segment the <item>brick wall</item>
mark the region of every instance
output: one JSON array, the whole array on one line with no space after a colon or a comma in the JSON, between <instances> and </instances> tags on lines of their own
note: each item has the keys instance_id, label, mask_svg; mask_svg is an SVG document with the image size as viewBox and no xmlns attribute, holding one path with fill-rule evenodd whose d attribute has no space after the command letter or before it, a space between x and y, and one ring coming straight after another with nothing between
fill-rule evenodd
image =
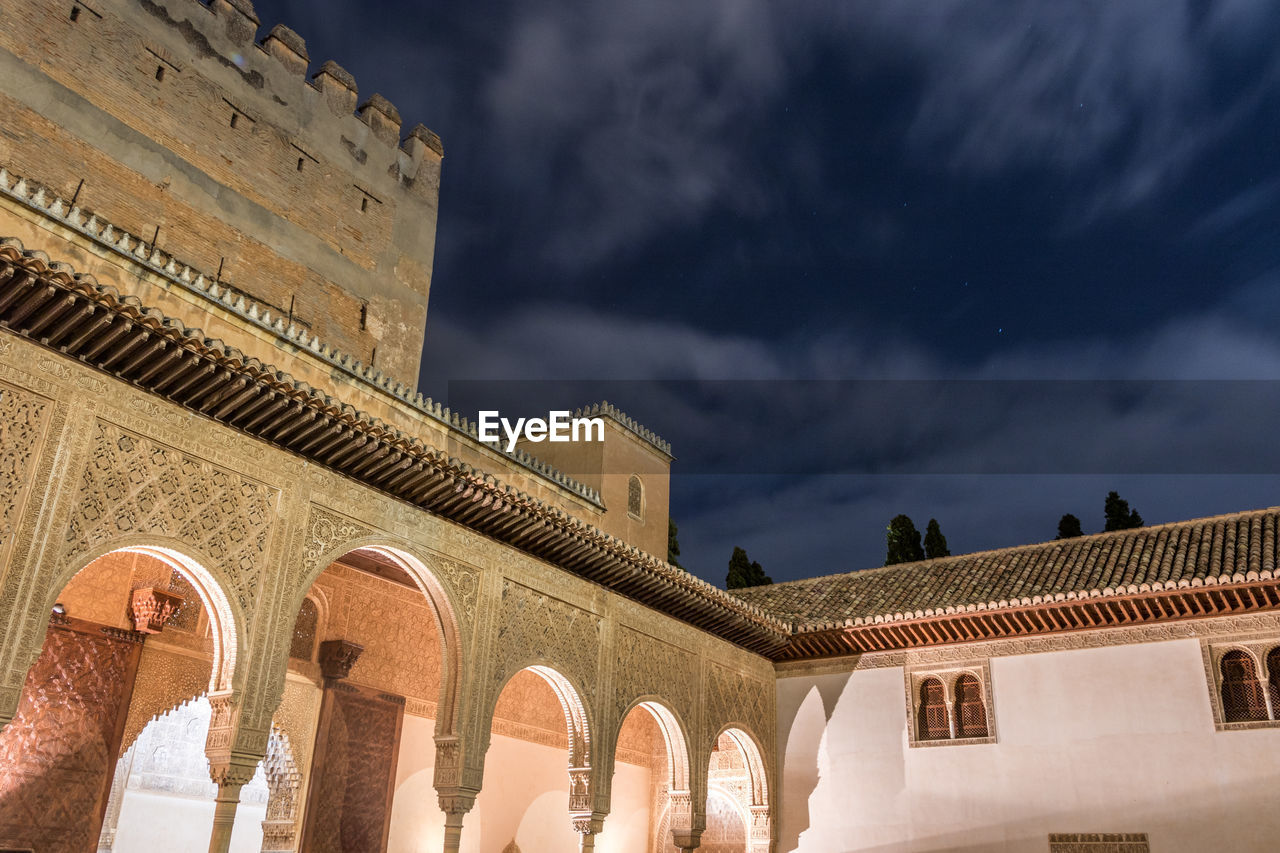
<instances>
[{"instance_id":1,"label":"brick wall","mask_svg":"<svg viewBox=\"0 0 1280 853\"><path fill-rule=\"evenodd\" d=\"M408 382L417 376L433 256L440 159L438 138L421 128L400 144L400 120L395 108L376 96L362 105L349 74L327 65L309 81L305 45L292 32L279 29L255 43L256 21L224 0L206 6L196 0L11 0L0 35L6 78L0 164L46 184L68 199L80 188L77 204L148 240L159 226L158 246L208 272L287 314L292 304L294 316L333 344L368 362L377 346L376 365Z\"/></svg>"}]
</instances>

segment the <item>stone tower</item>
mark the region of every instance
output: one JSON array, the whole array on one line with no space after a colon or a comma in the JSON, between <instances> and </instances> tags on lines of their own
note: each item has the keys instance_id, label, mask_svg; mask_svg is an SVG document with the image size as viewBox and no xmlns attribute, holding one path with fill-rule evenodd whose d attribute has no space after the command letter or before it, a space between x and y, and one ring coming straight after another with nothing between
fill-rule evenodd
<instances>
[{"instance_id":1,"label":"stone tower","mask_svg":"<svg viewBox=\"0 0 1280 853\"><path fill-rule=\"evenodd\" d=\"M260 23L249 0L93 0L52 4L46 0L14 0L5 4L6 25L0 28L0 75L11 82L0 95L5 117L0 156L9 170L131 236L124 248L136 256L162 252L174 269L202 271L193 287L166 287L138 279L134 296L265 361L280 364L289 340L251 333L226 310L268 314L307 338L317 338L408 386L416 385L432 271L442 148L439 137L419 124L403 135L398 110L379 94L360 99L354 77L331 61L307 78L309 58L303 39L282 25L255 41Z\"/></svg>"}]
</instances>

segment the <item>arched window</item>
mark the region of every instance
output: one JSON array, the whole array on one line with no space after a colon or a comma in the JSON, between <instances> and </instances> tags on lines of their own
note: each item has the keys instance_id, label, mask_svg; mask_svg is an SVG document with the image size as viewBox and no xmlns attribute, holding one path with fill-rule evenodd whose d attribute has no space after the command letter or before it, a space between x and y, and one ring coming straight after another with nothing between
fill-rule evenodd
<instances>
[{"instance_id":1,"label":"arched window","mask_svg":"<svg viewBox=\"0 0 1280 853\"><path fill-rule=\"evenodd\" d=\"M628 513L638 519L642 519L643 515L643 486L640 479L637 475L632 475L629 480L628 487Z\"/></svg>"},{"instance_id":2,"label":"arched window","mask_svg":"<svg viewBox=\"0 0 1280 853\"><path fill-rule=\"evenodd\" d=\"M954 708L958 738L989 737L987 719L981 686L977 678L968 674L963 674L957 680L955 688L955 699Z\"/></svg>"},{"instance_id":3,"label":"arched window","mask_svg":"<svg viewBox=\"0 0 1280 853\"><path fill-rule=\"evenodd\" d=\"M920 702L917 720L917 739L922 740L938 740L951 738L943 684L937 678L927 678L920 684Z\"/></svg>"},{"instance_id":4,"label":"arched window","mask_svg":"<svg viewBox=\"0 0 1280 853\"><path fill-rule=\"evenodd\" d=\"M1242 650L1232 650L1223 655L1220 665L1222 679L1221 692L1224 720L1228 723L1255 721L1267 719L1265 698L1255 670L1253 659Z\"/></svg>"},{"instance_id":5,"label":"arched window","mask_svg":"<svg viewBox=\"0 0 1280 853\"><path fill-rule=\"evenodd\" d=\"M290 657L309 661L313 660L318 619L318 609L314 601L310 598L305 598L299 610L295 623L290 650Z\"/></svg>"}]
</instances>

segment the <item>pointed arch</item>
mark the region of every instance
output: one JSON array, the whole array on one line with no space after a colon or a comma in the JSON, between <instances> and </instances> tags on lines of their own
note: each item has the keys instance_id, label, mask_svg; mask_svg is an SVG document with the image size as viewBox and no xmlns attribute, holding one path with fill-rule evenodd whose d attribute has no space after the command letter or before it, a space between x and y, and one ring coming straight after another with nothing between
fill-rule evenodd
<instances>
[{"instance_id":1,"label":"pointed arch","mask_svg":"<svg viewBox=\"0 0 1280 853\"><path fill-rule=\"evenodd\" d=\"M242 676L237 664L243 653L243 644L246 633L246 615L234 597L227 595L226 589L234 588L216 563L184 543L165 536L143 535L119 538L109 541L63 565L46 592L46 599L42 612L48 613L71 580L81 571L99 559L113 553L140 554L157 560L177 571L191 584L207 613L213 644L213 659L208 689L210 693L229 692L238 686Z\"/></svg>"},{"instance_id":2,"label":"pointed arch","mask_svg":"<svg viewBox=\"0 0 1280 853\"><path fill-rule=\"evenodd\" d=\"M761 853L770 849L773 837L772 800L764 754L756 737L744 728L732 724L721 729L713 743L718 743L721 737L728 737L744 757L748 776L748 802L744 804L747 812L748 848L753 853Z\"/></svg>"},{"instance_id":3,"label":"pointed arch","mask_svg":"<svg viewBox=\"0 0 1280 853\"><path fill-rule=\"evenodd\" d=\"M409 577L428 602L441 650L441 682L438 695L435 733L437 738L455 737L459 734L460 690L464 656L461 627L453 593L441 580L438 573L429 568L428 561L413 553L411 545L385 536L365 536L348 540L331 548L313 560L308 560L310 568L294 593L287 610L290 615L289 630L291 634L296 617L304 601L311 593L316 581L328 567L349 554L363 552L373 554L392 563ZM327 621L327 607L322 595L317 598L321 621Z\"/></svg>"},{"instance_id":4,"label":"pointed arch","mask_svg":"<svg viewBox=\"0 0 1280 853\"><path fill-rule=\"evenodd\" d=\"M582 699L582 691L570 678L551 665L540 663L533 663L518 669L503 681L486 711L491 731L497 702L508 685L522 672L530 672L548 685L559 703L564 717L568 739L568 763L569 791L568 814L576 832L581 832L578 823L591 817L594 805L594 793L592 783L594 740L593 727L589 711Z\"/></svg>"},{"instance_id":5,"label":"pointed arch","mask_svg":"<svg viewBox=\"0 0 1280 853\"><path fill-rule=\"evenodd\" d=\"M691 788L691 769L689 745L686 728L674 710L659 698L641 698L634 701L619 718L614 737L615 744L623 724L632 712L641 707L653 717L663 737L667 756L668 782L669 790L673 793L688 793Z\"/></svg>"},{"instance_id":6,"label":"pointed arch","mask_svg":"<svg viewBox=\"0 0 1280 853\"><path fill-rule=\"evenodd\" d=\"M589 768L591 764L592 739L586 708L581 700L579 692L565 676L550 666L534 665L526 668L543 679L551 688L558 700L564 713L569 741L569 768ZM571 785L571 801L574 795Z\"/></svg>"},{"instance_id":7,"label":"pointed arch","mask_svg":"<svg viewBox=\"0 0 1280 853\"><path fill-rule=\"evenodd\" d=\"M766 767L763 757L763 752L754 736L743 728L730 725L718 732L713 743L718 742L721 736L728 736L745 757L750 781L750 806L770 806L770 795Z\"/></svg>"}]
</instances>

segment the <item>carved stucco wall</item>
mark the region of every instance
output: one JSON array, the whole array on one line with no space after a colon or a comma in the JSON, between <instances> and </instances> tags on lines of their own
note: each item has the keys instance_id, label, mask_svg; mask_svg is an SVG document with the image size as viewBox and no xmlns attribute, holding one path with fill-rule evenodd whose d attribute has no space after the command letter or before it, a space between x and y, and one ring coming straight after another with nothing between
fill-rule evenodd
<instances>
[{"instance_id":1,"label":"carved stucco wall","mask_svg":"<svg viewBox=\"0 0 1280 853\"><path fill-rule=\"evenodd\" d=\"M23 623L23 614L18 602L26 583L11 571L22 564L31 548L42 507L30 498L32 491L49 483L54 453L45 451L51 437L58 439L66 419L66 407L56 407L50 398L38 392L34 388L53 393L53 383L33 377L23 377L29 380L24 387L0 380L0 639L4 639L6 648L0 649L0 721L15 709L25 676L23 652L29 654L43 639L41 626ZM0 360L9 357L14 349L14 342L0 336Z\"/></svg>"},{"instance_id":2,"label":"carved stucco wall","mask_svg":"<svg viewBox=\"0 0 1280 853\"><path fill-rule=\"evenodd\" d=\"M191 699L204 693L208 687L212 662L207 658L198 657L184 651L164 648L161 644L149 641L143 651L139 665L138 675L125 726L122 748L128 748L151 720Z\"/></svg>"},{"instance_id":3,"label":"carved stucco wall","mask_svg":"<svg viewBox=\"0 0 1280 853\"><path fill-rule=\"evenodd\" d=\"M6 566L9 551L32 480L32 472L42 445L53 408L51 401L33 393L0 381L0 566ZM0 342L0 348L8 345Z\"/></svg>"},{"instance_id":4,"label":"carved stucco wall","mask_svg":"<svg viewBox=\"0 0 1280 853\"><path fill-rule=\"evenodd\" d=\"M440 640L433 616L420 590L375 577L340 564L334 564L321 575L314 586L323 596L326 606L326 617L320 632L321 640L345 639L362 645L364 650L348 677L352 681L434 705L438 697L441 674Z\"/></svg>"},{"instance_id":5,"label":"carved stucco wall","mask_svg":"<svg viewBox=\"0 0 1280 853\"><path fill-rule=\"evenodd\" d=\"M459 655L475 657L458 671L461 733L473 743L464 749L470 765L488 737L490 713L507 678L534 661L561 671L576 687L594 725L615 731L624 708L639 697L656 698L676 711L687 730L694 765L707 756L716 731L736 720L764 742L771 736L772 692L758 689L772 669L767 661L543 563L246 438L16 339L1 337L9 351L0 357L0 380L27 394L36 388L45 399L74 401L73 417L59 430L56 403L46 433L55 437L61 474L24 514L57 532L53 540L64 561L125 536L134 542L190 543L192 550L209 556L209 571L224 583L234 610L246 604L237 673L244 669L241 700L253 727L240 747L265 751L271 716L284 693L288 650L298 603L324 565L351 547L394 545L418 559L440 586L458 627ZM25 637L8 635L6 656L30 642L40 618L25 604L18 614ZM163 643L199 652L208 624L199 621ZM438 695L412 696L407 712L431 715ZM394 622L403 614L389 603L368 624ZM435 642L436 632L425 608L413 621ZM438 661L422 655L414 677L424 681ZM376 655L356 674L378 681ZM25 590L41 584L41 577L22 574ZM214 528L201 514L211 513L220 523Z\"/></svg>"},{"instance_id":6,"label":"carved stucco wall","mask_svg":"<svg viewBox=\"0 0 1280 853\"><path fill-rule=\"evenodd\" d=\"M183 540L217 562L209 569L221 569L230 589L223 590L246 610L251 608L265 562L278 491L248 477L100 420L95 424L91 457L80 481L77 506L66 532L66 550L69 562L97 545L120 537L142 533L157 533Z\"/></svg>"},{"instance_id":7,"label":"carved stucco wall","mask_svg":"<svg viewBox=\"0 0 1280 853\"><path fill-rule=\"evenodd\" d=\"M601 636L602 620L592 613L508 579L502 579L498 625L483 707L492 709L504 685L511 677L528 665L545 663L570 680L584 705L591 709L595 700Z\"/></svg>"}]
</instances>

